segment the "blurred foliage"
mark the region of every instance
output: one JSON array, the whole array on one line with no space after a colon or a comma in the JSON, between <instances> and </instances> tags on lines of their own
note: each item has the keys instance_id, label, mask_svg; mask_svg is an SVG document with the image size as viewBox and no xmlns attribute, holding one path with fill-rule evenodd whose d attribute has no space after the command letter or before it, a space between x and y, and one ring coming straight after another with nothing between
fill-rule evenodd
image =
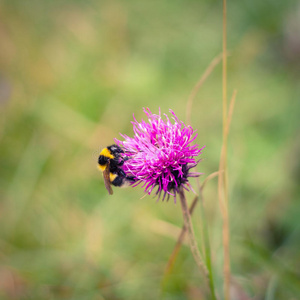
<instances>
[{"instance_id":1,"label":"blurred foliage","mask_svg":"<svg viewBox=\"0 0 300 300\"><path fill-rule=\"evenodd\" d=\"M143 116L142 107L149 107L153 112L173 110L183 121L189 93L213 58L221 52L222 34L222 1L166 1L95 1L1 0L0 5L0 105L1 109L0 152L1 225L0 230L0 299L204 299L202 279L187 247L183 246L167 285L160 289L163 272L182 222L180 206L173 203L157 203L150 197L142 198L142 189L115 189L112 197L108 197L96 165L98 151L121 133L132 134L131 122L133 112L139 121ZM229 150L231 215L231 252L235 299L243 299L238 294L244 293L255 299L296 299L300 294L300 229L299 225L300 137L300 84L300 3L296 1L247 1L228 2L229 93L237 87L238 94L230 136ZM207 175L217 170L221 143L221 66L218 66L202 87L193 105L192 124L198 131L197 143L206 146L199 169ZM222 254L221 221L217 198L217 183L213 181L208 184L204 193L211 237L213 261L218 292L222 295ZM195 214L194 219L197 226L199 214Z\"/></svg>"}]
</instances>

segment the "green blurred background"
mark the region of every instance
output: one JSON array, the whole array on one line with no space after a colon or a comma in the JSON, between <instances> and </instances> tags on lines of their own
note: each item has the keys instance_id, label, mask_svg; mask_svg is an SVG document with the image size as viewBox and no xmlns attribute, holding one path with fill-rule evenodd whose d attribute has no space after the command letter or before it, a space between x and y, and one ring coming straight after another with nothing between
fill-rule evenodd
<instances>
[{"instance_id":1,"label":"green blurred background","mask_svg":"<svg viewBox=\"0 0 300 300\"><path fill-rule=\"evenodd\" d=\"M165 266L176 240L182 222L181 207L172 201L161 203L148 196L144 198L142 188L114 189L114 196L108 195L96 166L99 150L109 144L121 133L132 134L132 113L140 120L143 116L143 107L149 107L153 112L174 110L180 119L185 120L186 103L191 90L213 58L222 51L222 1L171 0L137 1L1 0L0 5L0 141L1 145L0 260L0 299L203 299L204 282L186 245L182 247L173 272L164 288L160 287ZM232 271L234 280L235 299L244 299L243 292L253 299L300 299L300 229L299 225L300 137L300 1L246 1L228 2L228 46L230 53L228 64L228 98L236 87L238 92L229 140L229 161ZM201 180L218 169L222 129L222 70L219 64L197 95L192 109L192 125L198 132L197 144L206 146L199 169L204 174ZM222 257L221 218L217 197L217 182L215 178L206 186L204 194L209 225L215 278L218 292L222 300ZM199 212L195 212L194 219L196 231L199 235Z\"/></svg>"}]
</instances>

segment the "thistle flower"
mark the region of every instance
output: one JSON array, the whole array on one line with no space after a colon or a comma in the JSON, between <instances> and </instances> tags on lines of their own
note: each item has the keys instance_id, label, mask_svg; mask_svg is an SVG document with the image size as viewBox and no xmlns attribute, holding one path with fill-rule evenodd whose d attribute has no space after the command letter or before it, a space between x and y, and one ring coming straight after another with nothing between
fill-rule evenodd
<instances>
[{"instance_id":1,"label":"thistle flower","mask_svg":"<svg viewBox=\"0 0 300 300\"><path fill-rule=\"evenodd\" d=\"M164 121L159 110L159 115L153 114L148 108L143 110L148 118L148 122L143 121L139 122L134 117L133 126L134 136L133 138L126 135L121 135L124 139L124 141L115 140L117 144L123 147L127 160L124 161L123 169L127 175L135 177L135 181L132 186L142 185L146 193L151 194L153 190L157 187L156 193L158 200L163 192L163 201L168 193L168 200L170 195L174 196L176 202L176 194L181 187L189 191L192 188L188 180L189 177L197 177L202 173L190 172L190 169L196 166L199 161L195 159L201 152L204 147L200 148L197 144L191 145L197 136L191 126L187 126L177 118L174 112L170 110L174 123L171 122L168 116L164 113L165 119Z\"/></svg>"}]
</instances>

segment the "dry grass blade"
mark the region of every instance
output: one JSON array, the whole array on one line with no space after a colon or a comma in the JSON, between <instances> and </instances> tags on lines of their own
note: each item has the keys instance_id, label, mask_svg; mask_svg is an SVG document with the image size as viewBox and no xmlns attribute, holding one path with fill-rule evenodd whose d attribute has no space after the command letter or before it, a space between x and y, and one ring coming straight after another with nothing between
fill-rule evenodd
<instances>
[{"instance_id":1,"label":"dry grass blade","mask_svg":"<svg viewBox=\"0 0 300 300\"><path fill-rule=\"evenodd\" d=\"M201 192L202 192L207 182L219 175L220 172L223 172L221 171L217 171L212 173L203 181L203 182L200 188Z\"/></svg>"},{"instance_id":2,"label":"dry grass blade","mask_svg":"<svg viewBox=\"0 0 300 300\"><path fill-rule=\"evenodd\" d=\"M190 124L191 126L191 113L192 109L193 101L198 91L208 77L212 72L217 65L221 62L222 58L222 53L220 54L214 58L205 71L197 83L194 87L188 99L186 107L186 118L187 124Z\"/></svg>"},{"instance_id":3,"label":"dry grass blade","mask_svg":"<svg viewBox=\"0 0 300 300\"><path fill-rule=\"evenodd\" d=\"M234 90L230 103L229 108L227 120L226 125L226 137L228 137L230 125L232 120L232 118L235 102L236 97L237 93L237 90Z\"/></svg>"}]
</instances>

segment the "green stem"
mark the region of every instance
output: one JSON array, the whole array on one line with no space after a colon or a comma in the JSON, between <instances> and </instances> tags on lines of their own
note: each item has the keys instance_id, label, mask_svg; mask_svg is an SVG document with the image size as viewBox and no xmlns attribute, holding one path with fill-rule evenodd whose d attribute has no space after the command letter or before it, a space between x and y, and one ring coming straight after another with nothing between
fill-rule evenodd
<instances>
[{"instance_id":1,"label":"green stem","mask_svg":"<svg viewBox=\"0 0 300 300\"><path fill-rule=\"evenodd\" d=\"M204 237L205 256L206 266L208 270L209 279L209 284L213 299L216 299L215 292L214 282L212 268L211 257L211 253L209 235L206 219L204 207L204 204L201 187L200 189L200 208L201 214L202 226Z\"/></svg>"}]
</instances>

